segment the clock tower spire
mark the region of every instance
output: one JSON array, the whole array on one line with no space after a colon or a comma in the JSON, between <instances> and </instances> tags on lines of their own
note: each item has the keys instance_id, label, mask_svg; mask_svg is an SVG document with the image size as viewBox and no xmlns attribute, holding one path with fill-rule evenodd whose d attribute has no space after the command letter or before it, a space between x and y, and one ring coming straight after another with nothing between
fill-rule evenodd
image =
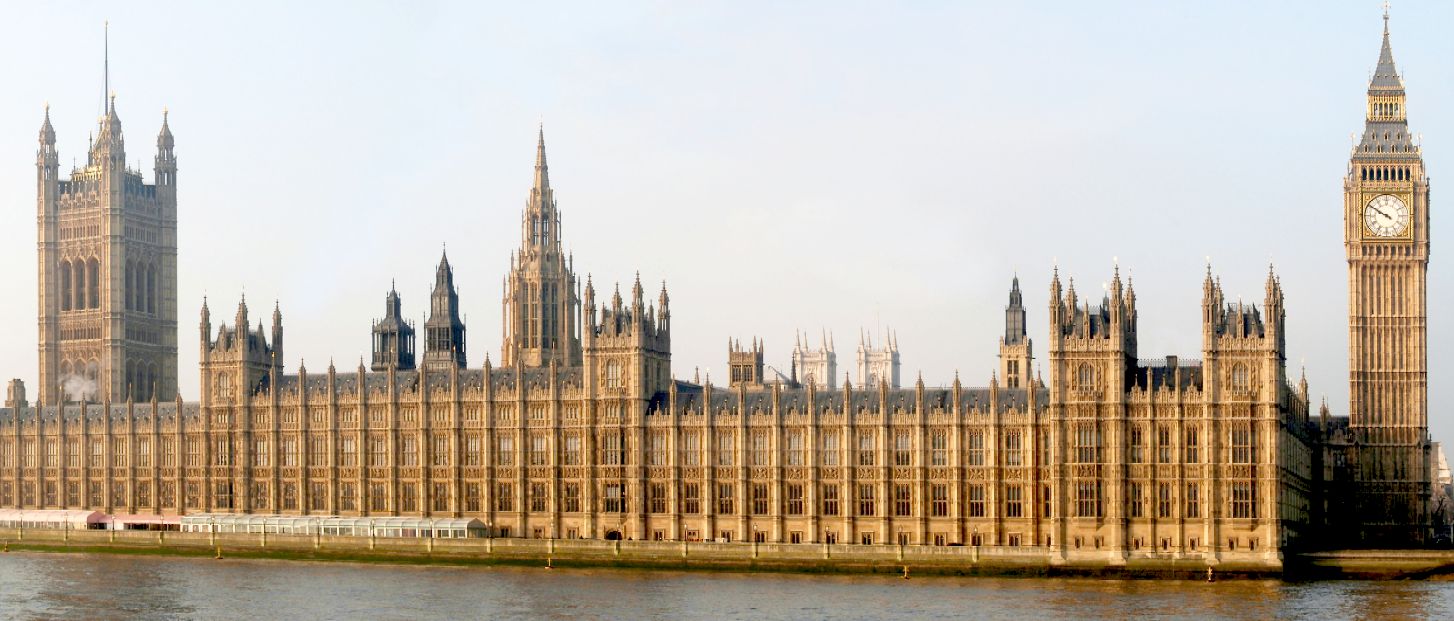
<instances>
[{"instance_id":1,"label":"clock tower spire","mask_svg":"<svg viewBox=\"0 0 1454 621\"><path fill-rule=\"evenodd\" d=\"M1349 271L1349 320L1350 422L1354 445L1349 456L1356 469L1359 539L1372 545L1417 543L1427 537L1430 451L1427 429L1427 328L1426 279L1429 251L1429 188L1420 147L1408 129L1405 87L1393 61L1386 6L1382 44L1376 68L1368 88L1365 131L1352 153L1344 185L1345 248Z\"/></svg>"}]
</instances>

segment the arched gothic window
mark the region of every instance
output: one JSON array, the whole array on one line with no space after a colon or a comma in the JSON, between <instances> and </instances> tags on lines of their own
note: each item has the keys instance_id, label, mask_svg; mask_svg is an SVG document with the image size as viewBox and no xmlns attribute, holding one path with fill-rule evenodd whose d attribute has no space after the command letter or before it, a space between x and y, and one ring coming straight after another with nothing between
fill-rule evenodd
<instances>
[{"instance_id":1,"label":"arched gothic window","mask_svg":"<svg viewBox=\"0 0 1454 621\"><path fill-rule=\"evenodd\" d=\"M145 311L150 314L154 314L156 310L156 267L153 265L147 267L146 278L146 294Z\"/></svg>"},{"instance_id":2,"label":"arched gothic window","mask_svg":"<svg viewBox=\"0 0 1454 621\"><path fill-rule=\"evenodd\" d=\"M73 288L72 310L81 310L87 308L86 303L86 272L84 260L77 259L72 264L73 276L72 280Z\"/></svg>"},{"instance_id":3,"label":"arched gothic window","mask_svg":"<svg viewBox=\"0 0 1454 621\"><path fill-rule=\"evenodd\" d=\"M1238 363L1233 366L1231 373L1231 386L1233 391L1246 391L1250 389L1250 384L1249 371L1246 365L1242 363Z\"/></svg>"},{"instance_id":4,"label":"arched gothic window","mask_svg":"<svg viewBox=\"0 0 1454 621\"><path fill-rule=\"evenodd\" d=\"M1095 384L1095 371L1090 363L1083 362L1079 366L1076 375L1076 387L1083 389L1093 388Z\"/></svg>"},{"instance_id":5,"label":"arched gothic window","mask_svg":"<svg viewBox=\"0 0 1454 621\"><path fill-rule=\"evenodd\" d=\"M99 277L99 263L96 258L91 258L87 263L87 308L95 309L100 307Z\"/></svg>"},{"instance_id":6,"label":"arched gothic window","mask_svg":"<svg viewBox=\"0 0 1454 621\"><path fill-rule=\"evenodd\" d=\"M69 262L62 260L58 269L59 277L59 284L60 310L67 311L72 309L73 291L73 286L71 266Z\"/></svg>"},{"instance_id":7,"label":"arched gothic window","mask_svg":"<svg viewBox=\"0 0 1454 621\"><path fill-rule=\"evenodd\" d=\"M619 361L611 360L606 363L605 370L605 387L609 389L618 389L622 387L621 365Z\"/></svg>"}]
</instances>

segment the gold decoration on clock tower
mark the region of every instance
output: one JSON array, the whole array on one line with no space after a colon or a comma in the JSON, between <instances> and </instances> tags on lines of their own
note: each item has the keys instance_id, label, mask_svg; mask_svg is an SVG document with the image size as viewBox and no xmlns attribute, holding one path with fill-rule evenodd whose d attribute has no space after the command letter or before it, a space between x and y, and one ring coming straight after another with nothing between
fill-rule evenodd
<instances>
[{"instance_id":1,"label":"gold decoration on clock tower","mask_svg":"<svg viewBox=\"0 0 1454 621\"><path fill-rule=\"evenodd\" d=\"M1381 53L1368 89L1365 132L1354 149L1345 181L1345 242L1349 272L1349 345L1351 446L1348 455L1356 487L1358 538L1366 544L1421 541L1428 523L1429 472L1429 442L1427 424L1427 327L1426 280L1429 251L1429 189L1420 147L1408 131L1404 85L1396 69L1389 41L1388 16L1385 12Z\"/></svg>"}]
</instances>

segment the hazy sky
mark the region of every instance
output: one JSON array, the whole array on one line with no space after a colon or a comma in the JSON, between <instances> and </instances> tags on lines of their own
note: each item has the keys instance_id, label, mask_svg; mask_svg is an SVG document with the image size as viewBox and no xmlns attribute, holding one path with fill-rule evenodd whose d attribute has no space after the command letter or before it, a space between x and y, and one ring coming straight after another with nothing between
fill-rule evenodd
<instances>
[{"instance_id":1,"label":"hazy sky","mask_svg":"<svg viewBox=\"0 0 1454 621\"><path fill-rule=\"evenodd\" d=\"M672 296L674 372L689 379L697 367L725 380L726 340L762 336L769 364L786 369L795 329L835 332L841 370L851 368L859 330L897 329L907 384L919 370L930 384L989 382L1010 278L1021 275L1036 353L1043 357L1051 265L1092 295L1110 278L1114 256L1137 284L1141 357L1200 356L1200 285L1208 255L1229 297L1261 302L1268 261L1275 262L1287 293L1290 373L1305 361L1313 393L1347 414L1347 280L1341 229L1341 182L1380 40L1380 3L1364 2L767 3L588 3L545 10L539 3L149 3L16 3L0 23L0 197L0 255L8 290L0 315L0 375L35 380L35 138L49 100L63 167L81 161L102 102L102 22L111 20L111 79L132 159L150 173L162 108L169 106L180 166L180 374L185 398L197 393L197 314L205 293L216 317L230 317L244 289L256 320L281 299L288 365L355 367L394 277L408 316L422 318L441 246L447 242L468 323L469 363L499 358L501 284L531 181L536 125L543 119L566 245L604 293L639 270L650 292L666 279ZM1400 2L1393 11L1394 54L1408 86L1411 128L1424 136L1436 210L1454 139L1454 4ZM1436 439L1454 440L1454 351L1454 262L1454 231L1435 213L1430 281L1430 418Z\"/></svg>"}]
</instances>

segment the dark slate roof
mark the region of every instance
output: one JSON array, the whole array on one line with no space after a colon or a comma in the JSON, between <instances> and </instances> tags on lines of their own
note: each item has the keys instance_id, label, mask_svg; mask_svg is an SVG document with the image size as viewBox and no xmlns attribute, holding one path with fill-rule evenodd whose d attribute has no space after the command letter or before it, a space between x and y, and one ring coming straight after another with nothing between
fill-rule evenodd
<instances>
[{"instance_id":1,"label":"dark slate roof","mask_svg":"<svg viewBox=\"0 0 1454 621\"><path fill-rule=\"evenodd\" d=\"M1357 149L1355 156L1375 156L1379 159L1412 159L1419 156L1419 151L1408 128L1406 121L1368 121Z\"/></svg>"},{"instance_id":2,"label":"dark slate roof","mask_svg":"<svg viewBox=\"0 0 1454 621\"><path fill-rule=\"evenodd\" d=\"M737 389L713 387L710 408L714 412L767 414L771 412L773 393L772 389L754 389L741 393ZM901 411L912 412L917 402L916 388L889 390L886 395L876 391L849 391L848 411L852 413L865 412L878 415L886 401L889 412ZM705 390L701 385L678 381L676 400L678 413L692 413L701 411ZM808 389L801 387L785 388L778 391L778 403L781 412L806 412L808 405ZM845 394L842 390L816 392L813 398L818 413L843 411ZM1001 413L1013 409L1023 409L1028 403L1029 395L1025 388L999 389L999 406ZM988 408L991 392L989 388L962 388L960 406L965 410ZM924 405L927 410L952 408L953 389L948 388L926 388L924 392ZM1049 394L1048 389L1036 388L1037 407L1042 408L1048 406Z\"/></svg>"},{"instance_id":3,"label":"dark slate roof","mask_svg":"<svg viewBox=\"0 0 1454 621\"><path fill-rule=\"evenodd\" d=\"M1189 388L1204 389L1204 374L1201 360L1179 358L1171 356L1165 359L1142 360L1133 373L1132 380L1133 386L1143 389L1150 387L1174 387L1178 390L1185 390Z\"/></svg>"},{"instance_id":4,"label":"dark slate roof","mask_svg":"<svg viewBox=\"0 0 1454 621\"><path fill-rule=\"evenodd\" d=\"M1404 86L1399 76L1393 59L1386 21L1378 63L1370 83L1370 91L1391 92L1401 92Z\"/></svg>"}]
</instances>

